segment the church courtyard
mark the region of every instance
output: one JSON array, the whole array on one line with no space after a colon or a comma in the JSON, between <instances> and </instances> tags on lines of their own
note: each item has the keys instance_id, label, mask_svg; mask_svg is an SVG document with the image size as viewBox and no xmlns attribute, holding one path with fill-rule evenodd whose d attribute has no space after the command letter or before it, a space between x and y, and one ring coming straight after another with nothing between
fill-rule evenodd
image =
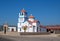
<instances>
[{"instance_id":1,"label":"church courtyard","mask_svg":"<svg viewBox=\"0 0 60 41\"><path fill-rule=\"evenodd\" d=\"M0 32L0 41L60 41L60 36L59 38L60 34L56 34L44 35L18 35L20 34L16 32L12 32L8 33L7 31L7 34L2 34L4 33ZM13 33L14 33L14 34L13 35Z\"/></svg>"},{"instance_id":2,"label":"church courtyard","mask_svg":"<svg viewBox=\"0 0 60 41\"><path fill-rule=\"evenodd\" d=\"M60 41L60 37L48 37L44 36L38 37L21 37L23 36L19 37L15 36L16 37L12 36L0 36L0 41Z\"/></svg>"}]
</instances>

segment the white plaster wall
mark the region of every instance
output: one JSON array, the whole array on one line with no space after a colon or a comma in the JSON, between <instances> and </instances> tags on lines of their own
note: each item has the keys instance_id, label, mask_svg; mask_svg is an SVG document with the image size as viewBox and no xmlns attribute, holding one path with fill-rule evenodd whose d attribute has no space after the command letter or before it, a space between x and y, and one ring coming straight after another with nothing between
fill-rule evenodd
<instances>
[{"instance_id":1,"label":"white plaster wall","mask_svg":"<svg viewBox=\"0 0 60 41\"><path fill-rule=\"evenodd\" d=\"M22 28L20 32L24 32L24 30Z\"/></svg>"},{"instance_id":2,"label":"white plaster wall","mask_svg":"<svg viewBox=\"0 0 60 41\"><path fill-rule=\"evenodd\" d=\"M11 28L15 29L13 30L16 31L16 27L8 27L10 29L7 31L11 31L13 29Z\"/></svg>"},{"instance_id":3,"label":"white plaster wall","mask_svg":"<svg viewBox=\"0 0 60 41\"><path fill-rule=\"evenodd\" d=\"M40 24L38 23L37 22L38 32L40 32Z\"/></svg>"},{"instance_id":4,"label":"white plaster wall","mask_svg":"<svg viewBox=\"0 0 60 41\"><path fill-rule=\"evenodd\" d=\"M18 22L20 22L20 18L18 18Z\"/></svg>"},{"instance_id":5,"label":"white plaster wall","mask_svg":"<svg viewBox=\"0 0 60 41\"><path fill-rule=\"evenodd\" d=\"M36 23L32 23L33 26L36 26Z\"/></svg>"},{"instance_id":6,"label":"white plaster wall","mask_svg":"<svg viewBox=\"0 0 60 41\"><path fill-rule=\"evenodd\" d=\"M33 32L37 32L37 23L32 23L33 26L35 26L35 31Z\"/></svg>"},{"instance_id":7,"label":"white plaster wall","mask_svg":"<svg viewBox=\"0 0 60 41\"><path fill-rule=\"evenodd\" d=\"M19 22L17 26L20 27L21 27L20 23Z\"/></svg>"},{"instance_id":8,"label":"white plaster wall","mask_svg":"<svg viewBox=\"0 0 60 41\"><path fill-rule=\"evenodd\" d=\"M18 29L18 32L20 32L20 29Z\"/></svg>"},{"instance_id":9,"label":"white plaster wall","mask_svg":"<svg viewBox=\"0 0 60 41\"><path fill-rule=\"evenodd\" d=\"M29 32L33 32L33 28L29 28Z\"/></svg>"},{"instance_id":10,"label":"white plaster wall","mask_svg":"<svg viewBox=\"0 0 60 41\"><path fill-rule=\"evenodd\" d=\"M28 20L33 22L34 20L35 19L29 18Z\"/></svg>"}]
</instances>

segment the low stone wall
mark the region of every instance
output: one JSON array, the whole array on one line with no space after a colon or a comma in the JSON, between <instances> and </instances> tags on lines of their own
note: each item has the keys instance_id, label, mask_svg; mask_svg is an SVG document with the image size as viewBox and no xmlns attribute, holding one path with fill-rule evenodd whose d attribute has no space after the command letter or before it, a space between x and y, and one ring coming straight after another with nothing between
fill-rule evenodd
<instances>
[{"instance_id":1,"label":"low stone wall","mask_svg":"<svg viewBox=\"0 0 60 41\"><path fill-rule=\"evenodd\" d=\"M60 30L56 30L55 33L56 34L60 34Z\"/></svg>"},{"instance_id":2,"label":"low stone wall","mask_svg":"<svg viewBox=\"0 0 60 41\"><path fill-rule=\"evenodd\" d=\"M20 32L20 35L49 35L51 33L45 32Z\"/></svg>"}]
</instances>

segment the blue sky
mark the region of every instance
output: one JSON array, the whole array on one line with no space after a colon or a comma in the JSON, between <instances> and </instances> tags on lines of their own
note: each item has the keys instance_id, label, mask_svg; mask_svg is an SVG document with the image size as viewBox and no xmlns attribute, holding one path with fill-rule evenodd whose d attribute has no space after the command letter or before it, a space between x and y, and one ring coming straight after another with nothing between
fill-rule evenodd
<instances>
[{"instance_id":1,"label":"blue sky","mask_svg":"<svg viewBox=\"0 0 60 41\"><path fill-rule=\"evenodd\" d=\"M35 16L36 19L39 20L42 25L58 25L56 24L60 25L60 0L0 0L0 25L4 24L6 22L9 24L16 25L18 21L18 14L23 8L27 11L28 15L33 14L31 15Z\"/></svg>"}]
</instances>

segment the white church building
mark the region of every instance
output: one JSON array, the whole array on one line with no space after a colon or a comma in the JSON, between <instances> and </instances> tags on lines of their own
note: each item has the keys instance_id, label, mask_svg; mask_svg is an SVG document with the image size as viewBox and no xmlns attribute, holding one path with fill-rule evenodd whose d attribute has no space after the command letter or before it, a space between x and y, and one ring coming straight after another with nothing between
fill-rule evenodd
<instances>
[{"instance_id":1,"label":"white church building","mask_svg":"<svg viewBox=\"0 0 60 41\"><path fill-rule=\"evenodd\" d=\"M32 17L32 13L29 17L27 14L29 14L25 11L27 10L22 9L20 13L19 11L18 23L17 24L17 28L18 32L40 32L40 22L38 20L37 21L33 15Z\"/></svg>"}]
</instances>

